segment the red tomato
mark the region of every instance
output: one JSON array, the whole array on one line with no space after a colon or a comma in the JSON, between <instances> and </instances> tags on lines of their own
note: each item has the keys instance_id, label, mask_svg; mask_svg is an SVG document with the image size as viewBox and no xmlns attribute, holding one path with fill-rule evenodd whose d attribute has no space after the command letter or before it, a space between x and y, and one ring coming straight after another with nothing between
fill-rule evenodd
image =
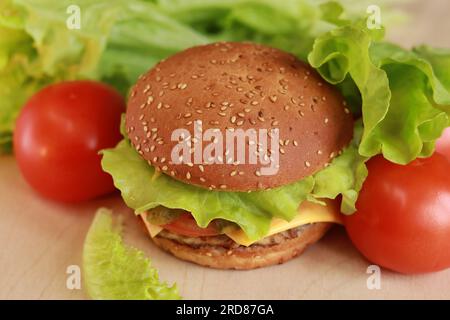
<instances>
[{"instance_id":1,"label":"red tomato","mask_svg":"<svg viewBox=\"0 0 450 320\"><path fill-rule=\"evenodd\" d=\"M49 86L35 94L25 105L18 118L14 134L14 151L21 172L30 185L41 194L51 199L68 202L87 200L111 192L114 188L111 177L102 171L100 163L101 157L98 153L103 148L113 147L121 138L120 131L120 121L121 113L125 111L125 104L118 92L106 85L90 81L74 81L61 83Z\"/></svg>"},{"instance_id":2,"label":"red tomato","mask_svg":"<svg viewBox=\"0 0 450 320\"><path fill-rule=\"evenodd\" d=\"M191 237L210 236L214 236L220 234L216 227L211 223L205 228L199 227L193 217L190 213L183 213L176 219L168 224L162 226L163 228L180 235Z\"/></svg>"},{"instance_id":3,"label":"red tomato","mask_svg":"<svg viewBox=\"0 0 450 320\"><path fill-rule=\"evenodd\" d=\"M441 137L437 140L436 145L436 151L442 154L450 161L450 126L449 128L445 129Z\"/></svg>"},{"instance_id":4,"label":"red tomato","mask_svg":"<svg viewBox=\"0 0 450 320\"><path fill-rule=\"evenodd\" d=\"M411 274L437 271L450 267L450 162L439 154L435 154L431 157L426 159L418 159L405 166L397 165L390 162L379 156L372 159L368 162L369 175L364 184L357 202L357 212L344 218L346 229L350 238L354 244L366 258L376 264L401 273Z\"/></svg>"}]
</instances>

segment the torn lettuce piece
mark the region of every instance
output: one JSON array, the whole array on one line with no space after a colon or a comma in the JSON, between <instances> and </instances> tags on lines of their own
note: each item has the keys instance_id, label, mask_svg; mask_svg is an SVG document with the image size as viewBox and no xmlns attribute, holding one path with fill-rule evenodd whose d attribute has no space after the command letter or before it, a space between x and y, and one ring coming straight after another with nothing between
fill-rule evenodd
<instances>
[{"instance_id":1,"label":"torn lettuce piece","mask_svg":"<svg viewBox=\"0 0 450 320\"><path fill-rule=\"evenodd\" d=\"M121 235L121 220L115 221L110 210L101 207L96 214L85 240L83 252L83 269L84 281L87 293L92 299L103 300L131 299L136 300L169 300L180 299L176 285L169 286L165 283L160 282L157 271L151 264L150 260L144 256L144 253L134 248L126 246L123 242Z\"/></svg>"},{"instance_id":2,"label":"torn lettuce piece","mask_svg":"<svg viewBox=\"0 0 450 320\"><path fill-rule=\"evenodd\" d=\"M387 159L395 163L406 164L418 157L430 156L434 150L434 143L449 124L450 108L450 83L448 73L450 62L450 51L440 50L423 47L410 51L389 43L377 41L377 35L359 23L337 28L317 38L308 59L311 65L330 83L340 85L347 84L344 94L348 101L361 101L364 127L359 153L365 157L371 157L381 153ZM360 107L353 105L352 111Z\"/></svg>"},{"instance_id":3,"label":"torn lettuce piece","mask_svg":"<svg viewBox=\"0 0 450 320\"><path fill-rule=\"evenodd\" d=\"M318 201L322 198L334 199L341 193L343 197L342 208L343 213L350 213L354 211L358 193L367 174L365 164L366 158L358 154L359 137L362 130L360 122L355 125L355 137L349 146L326 168L313 175L291 184L265 191L245 192L236 192L212 191L178 181L163 173L154 179L155 169L146 162L134 149L126 139L121 142L113 149L103 150L102 166L105 171L112 175L116 187L120 190L127 205L139 213L150 209L159 206L175 209L182 209L191 213L200 227L206 227L213 219L223 219L238 224L252 241L259 240L267 234L271 220L275 217L281 218L289 221L297 215L299 205L304 201Z\"/></svg>"}]
</instances>

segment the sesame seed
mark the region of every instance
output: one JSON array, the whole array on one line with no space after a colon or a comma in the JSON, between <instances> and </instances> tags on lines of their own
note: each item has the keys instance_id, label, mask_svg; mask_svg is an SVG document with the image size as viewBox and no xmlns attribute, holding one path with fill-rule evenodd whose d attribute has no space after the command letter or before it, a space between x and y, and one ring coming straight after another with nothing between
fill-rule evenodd
<instances>
[{"instance_id":1,"label":"sesame seed","mask_svg":"<svg viewBox=\"0 0 450 320\"><path fill-rule=\"evenodd\" d=\"M241 176L245 174L243 171L239 171L238 174L239 175Z\"/></svg>"},{"instance_id":2,"label":"sesame seed","mask_svg":"<svg viewBox=\"0 0 450 320\"><path fill-rule=\"evenodd\" d=\"M244 120L239 120L235 123L239 126L244 125L242 124L246 121Z\"/></svg>"},{"instance_id":3,"label":"sesame seed","mask_svg":"<svg viewBox=\"0 0 450 320\"><path fill-rule=\"evenodd\" d=\"M191 179L191 175L190 172L187 172L186 175L186 177L188 180Z\"/></svg>"},{"instance_id":4,"label":"sesame seed","mask_svg":"<svg viewBox=\"0 0 450 320\"><path fill-rule=\"evenodd\" d=\"M190 113L186 113L185 115L184 113L184 118L188 118L192 116L192 114Z\"/></svg>"},{"instance_id":5,"label":"sesame seed","mask_svg":"<svg viewBox=\"0 0 450 320\"><path fill-rule=\"evenodd\" d=\"M327 118L326 119L325 117L324 122L326 125L329 121L329 119Z\"/></svg>"},{"instance_id":6,"label":"sesame seed","mask_svg":"<svg viewBox=\"0 0 450 320\"><path fill-rule=\"evenodd\" d=\"M281 149L280 147L279 152L284 155L285 153L285 151L282 147Z\"/></svg>"},{"instance_id":7,"label":"sesame seed","mask_svg":"<svg viewBox=\"0 0 450 320\"><path fill-rule=\"evenodd\" d=\"M272 122L272 126L277 126L279 123L279 121L275 120L273 121Z\"/></svg>"},{"instance_id":8,"label":"sesame seed","mask_svg":"<svg viewBox=\"0 0 450 320\"><path fill-rule=\"evenodd\" d=\"M273 95L269 97L269 100L274 103L277 101L277 96L275 95Z\"/></svg>"},{"instance_id":9,"label":"sesame seed","mask_svg":"<svg viewBox=\"0 0 450 320\"><path fill-rule=\"evenodd\" d=\"M235 123L237 118L235 117L237 116L232 116L230 119L231 124L232 123Z\"/></svg>"},{"instance_id":10,"label":"sesame seed","mask_svg":"<svg viewBox=\"0 0 450 320\"><path fill-rule=\"evenodd\" d=\"M139 118L139 120L143 120L144 116L144 114L141 114Z\"/></svg>"},{"instance_id":11,"label":"sesame seed","mask_svg":"<svg viewBox=\"0 0 450 320\"><path fill-rule=\"evenodd\" d=\"M167 171L168 169L168 168L165 164L162 168L163 171Z\"/></svg>"},{"instance_id":12,"label":"sesame seed","mask_svg":"<svg viewBox=\"0 0 450 320\"><path fill-rule=\"evenodd\" d=\"M251 105L258 105L259 103L259 102L254 100L254 101L251 102Z\"/></svg>"},{"instance_id":13,"label":"sesame seed","mask_svg":"<svg viewBox=\"0 0 450 320\"><path fill-rule=\"evenodd\" d=\"M162 104L160 101L157 106L157 109L161 109L162 108Z\"/></svg>"},{"instance_id":14,"label":"sesame seed","mask_svg":"<svg viewBox=\"0 0 450 320\"><path fill-rule=\"evenodd\" d=\"M323 95L321 99L323 100L321 101L326 101L326 97L324 96Z\"/></svg>"},{"instance_id":15,"label":"sesame seed","mask_svg":"<svg viewBox=\"0 0 450 320\"><path fill-rule=\"evenodd\" d=\"M335 155L334 151L333 153L332 151L329 156L330 159L334 157Z\"/></svg>"},{"instance_id":16,"label":"sesame seed","mask_svg":"<svg viewBox=\"0 0 450 320\"><path fill-rule=\"evenodd\" d=\"M298 111L298 112L301 117L305 117L303 116L305 115L303 111Z\"/></svg>"},{"instance_id":17,"label":"sesame seed","mask_svg":"<svg viewBox=\"0 0 450 320\"><path fill-rule=\"evenodd\" d=\"M320 150L318 150L317 153L318 155L322 155L323 152Z\"/></svg>"},{"instance_id":18,"label":"sesame seed","mask_svg":"<svg viewBox=\"0 0 450 320\"><path fill-rule=\"evenodd\" d=\"M261 174L259 170L256 170L255 173L255 175L259 177L260 175L261 177Z\"/></svg>"},{"instance_id":19,"label":"sesame seed","mask_svg":"<svg viewBox=\"0 0 450 320\"><path fill-rule=\"evenodd\" d=\"M230 251L227 251L227 255L232 255L233 251L232 253L232 250L228 250Z\"/></svg>"},{"instance_id":20,"label":"sesame seed","mask_svg":"<svg viewBox=\"0 0 450 320\"><path fill-rule=\"evenodd\" d=\"M219 187L222 189L226 189L228 187L225 185L220 185Z\"/></svg>"},{"instance_id":21,"label":"sesame seed","mask_svg":"<svg viewBox=\"0 0 450 320\"><path fill-rule=\"evenodd\" d=\"M150 105L154 100L153 96L149 96L147 99L147 104L149 104Z\"/></svg>"},{"instance_id":22,"label":"sesame seed","mask_svg":"<svg viewBox=\"0 0 450 320\"><path fill-rule=\"evenodd\" d=\"M289 105L285 105L284 108L285 112L286 111L289 109Z\"/></svg>"},{"instance_id":23,"label":"sesame seed","mask_svg":"<svg viewBox=\"0 0 450 320\"><path fill-rule=\"evenodd\" d=\"M306 161L305 160L305 165L306 167L310 167L311 166L310 162Z\"/></svg>"},{"instance_id":24,"label":"sesame seed","mask_svg":"<svg viewBox=\"0 0 450 320\"><path fill-rule=\"evenodd\" d=\"M236 175L237 173L237 171L235 170L231 172L230 173L231 178L232 177Z\"/></svg>"},{"instance_id":25,"label":"sesame seed","mask_svg":"<svg viewBox=\"0 0 450 320\"><path fill-rule=\"evenodd\" d=\"M298 146L298 142L295 140L293 140L293 144L294 146Z\"/></svg>"},{"instance_id":26,"label":"sesame seed","mask_svg":"<svg viewBox=\"0 0 450 320\"><path fill-rule=\"evenodd\" d=\"M351 113L349 112L351 111L347 108L344 108L344 112L347 114Z\"/></svg>"},{"instance_id":27,"label":"sesame seed","mask_svg":"<svg viewBox=\"0 0 450 320\"><path fill-rule=\"evenodd\" d=\"M251 108L244 108L244 112L247 113L249 113L251 110Z\"/></svg>"},{"instance_id":28,"label":"sesame seed","mask_svg":"<svg viewBox=\"0 0 450 320\"><path fill-rule=\"evenodd\" d=\"M174 175L175 177L176 173L175 171L171 171L170 173L173 177Z\"/></svg>"},{"instance_id":29,"label":"sesame seed","mask_svg":"<svg viewBox=\"0 0 450 320\"><path fill-rule=\"evenodd\" d=\"M144 103L140 105L140 109L144 109L147 105L148 104Z\"/></svg>"},{"instance_id":30,"label":"sesame seed","mask_svg":"<svg viewBox=\"0 0 450 320\"><path fill-rule=\"evenodd\" d=\"M200 165L198 166L200 171L203 172L204 172L204 168L203 165Z\"/></svg>"}]
</instances>

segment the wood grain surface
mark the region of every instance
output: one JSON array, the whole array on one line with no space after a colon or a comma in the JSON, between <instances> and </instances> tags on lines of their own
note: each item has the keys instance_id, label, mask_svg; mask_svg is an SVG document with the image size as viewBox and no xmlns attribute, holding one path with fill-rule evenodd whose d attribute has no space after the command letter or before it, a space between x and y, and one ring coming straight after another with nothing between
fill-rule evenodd
<instances>
[{"instance_id":1,"label":"wood grain surface","mask_svg":"<svg viewBox=\"0 0 450 320\"><path fill-rule=\"evenodd\" d=\"M177 282L183 297L189 299L362 299L450 299L450 270L426 275L414 276L405 276L382 270L381 275L381 289L372 291L367 288L367 280L370 275L366 272L369 264L352 246L341 227L336 227L321 241L300 257L283 265L250 271L222 271L208 269L177 260L156 248L151 242L130 210L123 203L118 194L80 205L63 205L45 200L34 193L22 179L12 155L0 157L0 299L86 299L83 290L70 290L66 288L67 266L80 265L83 241L96 209L102 206L113 209L117 213L126 215L125 238L126 242L146 252L160 272L161 278L170 282ZM450 12L450 1L437 0L433 1L417 1L402 7L412 15L407 25L399 27L388 34L388 38L407 46L426 42L436 46L450 47L450 21L447 17Z\"/></svg>"}]
</instances>

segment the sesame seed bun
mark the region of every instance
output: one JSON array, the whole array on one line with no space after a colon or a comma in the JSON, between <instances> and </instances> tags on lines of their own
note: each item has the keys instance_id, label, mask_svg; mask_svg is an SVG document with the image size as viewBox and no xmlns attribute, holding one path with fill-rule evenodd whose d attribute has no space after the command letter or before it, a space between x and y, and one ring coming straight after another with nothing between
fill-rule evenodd
<instances>
[{"instance_id":1,"label":"sesame seed bun","mask_svg":"<svg viewBox=\"0 0 450 320\"><path fill-rule=\"evenodd\" d=\"M235 269L242 270L259 268L277 264L281 264L299 255L310 245L316 242L327 232L332 223L314 223L303 226L296 231L295 236L287 237L273 244L254 244L248 247L239 246L227 247L227 242L216 244L208 244L200 246L195 246L190 244L186 241L186 237L171 237L168 231L152 238L156 245L180 259L192 262L201 265L213 268L222 269ZM221 241L220 237L211 241Z\"/></svg>"},{"instance_id":2,"label":"sesame seed bun","mask_svg":"<svg viewBox=\"0 0 450 320\"><path fill-rule=\"evenodd\" d=\"M181 52L161 62L141 77L131 91L126 116L126 129L133 146L149 164L178 180L205 188L227 191L251 191L277 187L297 181L318 171L331 161L351 141L353 128L352 117L337 89L325 82L315 70L292 55L276 49L251 43L224 42L194 47ZM276 175L261 175L261 163L249 164L249 153L247 149L244 163L222 159L226 164L205 164L209 159L201 159L201 163L182 160L186 163L178 164L171 162L172 149L179 143L170 139L175 129L185 128L193 135L194 123L201 119L203 132L209 129L218 129L223 133L228 129L234 130L241 129L279 129L278 167ZM210 143L203 141L203 148Z\"/></svg>"}]
</instances>

